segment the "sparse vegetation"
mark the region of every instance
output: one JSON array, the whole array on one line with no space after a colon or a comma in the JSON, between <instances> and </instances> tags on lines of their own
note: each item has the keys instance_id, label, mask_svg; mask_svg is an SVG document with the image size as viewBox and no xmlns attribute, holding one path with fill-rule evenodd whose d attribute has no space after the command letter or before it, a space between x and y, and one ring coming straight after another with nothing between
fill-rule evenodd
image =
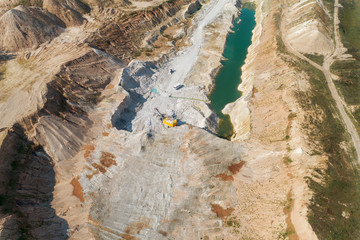
<instances>
[{"instance_id":1,"label":"sparse vegetation","mask_svg":"<svg viewBox=\"0 0 360 240\"><path fill-rule=\"evenodd\" d=\"M287 62L300 71L305 71L309 77L309 81L311 88L308 92L298 92L297 98L302 108L309 113L305 117L306 122L303 126L303 129L308 132L309 140L309 144L313 146L313 154L325 154L328 156L327 167L324 171L318 172L318 176L322 179L321 184L312 176L306 180L314 194L309 207L308 219L319 239L333 240L348 239L358 239L360 235L360 180L358 172L353 166L354 157L353 152L353 148L351 144L347 144L346 150L340 145L346 143L351 143L350 137L339 119L339 115L322 72L306 62L291 55L287 50L282 41L280 33L281 9L278 13L274 15L275 24L278 29L277 41L278 47L278 51L283 60ZM289 231L279 231L279 239L283 239L289 236ZM341 215L343 211L350 212L349 218L345 218Z\"/></svg>"},{"instance_id":2,"label":"sparse vegetation","mask_svg":"<svg viewBox=\"0 0 360 240\"><path fill-rule=\"evenodd\" d=\"M284 240L288 239L290 235L294 233L292 230L281 230L283 231L279 231L278 234L278 239L280 240Z\"/></svg>"},{"instance_id":3,"label":"sparse vegetation","mask_svg":"<svg viewBox=\"0 0 360 240\"><path fill-rule=\"evenodd\" d=\"M284 211L287 213L289 213L292 207L293 201L294 200L290 197L288 197L287 202L286 200Z\"/></svg>"},{"instance_id":4,"label":"sparse vegetation","mask_svg":"<svg viewBox=\"0 0 360 240\"><path fill-rule=\"evenodd\" d=\"M135 53L135 57L138 57L142 55L143 52L146 56L150 56L153 54L150 54L154 51L153 50L152 48L141 48L140 50Z\"/></svg>"},{"instance_id":5,"label":"sparse vegetation","mask_svg":"<svg viewBox=\"0 0 360 240\"><path fill-rule=\"evenodd\" d=\"M174 38L174 37L168 34L163 34L163 36L169 40L170 41L176 40Z\"/></svg>"},{"instance_id":6,"label":"sparse vegetation","mask_svg":"<svg viewBox=\"0 0 360 240\"><path fill-rule=\"evenodd\" d=\"M5 78L4 77L6 70L6 61L11 60L16 56L14 55L9 54L11 55L9 55L4 52L0 51L0 81Z\"/></svg>"},{"instance_id":7,"label":"sparse vegetation","mask_svg":"<svg viewBox=\"0 0 360 240\"><path fill-rule=\"evenodd\" d=\"M336 74L341 77L340 81L334 82L341 92L346 102L351 105L356 105L360 104L360 95L355 93L357 93L360 91L360 61L356 60L350 60L346 61L336 61L331 67L332 73ZM356 116L358 121L360 119L359 116Z\"/></svg>"},{"instance_id":8,"label":"sparse vegetation","mask_svg":"<svg viewBox=\"0 0 360 240\"><path fill-rule=\"evenodd\" d=\"M357 169L353 167L353 162L354 158L351 154L352 150L350 146L347 152L339 147L339 143L346 138L345 134L340 132L345 130L339 127L334 130L333 136L327 141L322 140L329 146L326 149L329 156L329 162L328 167L325 173L319 171L318 174L322 176L326 184L320 184L316 181L310 179L310 186L316 193L312 200L311 211L309 215L309 221L320 239L358 239L360 236L360 182L359 173ZM355 59L350 61L338 61L333 64L331 68L332 72L340 76L341 80L336 84L348 104L360 104L360 100L358 93L360 89L359 78L360 56L359 52L360 46L360 42L358 22L360 18L359 0L351 1L345 0L340 3L345 7L340 12L342 35L343 42ZM350 216L347 218L342 217L342 212L349 212ZM357 121L360 117L356 110L354 116ZM336 121L333 116L331 121ZM335 134L342 134L336 137ZM330 148L335 146L335 150ZM327 119L331 120L329 115Z\"/></svg>"},{"instance_id":9,"label":"sparse vegetation","mask_svg":"<svg viewBox=\"0 0 360 240\"><path fill-rule=\"evenodd\" d=\"M284 157L283 159L285 164L287 165L293 162L291 158L287 156L288 157Z\"/></svg>"},{"instance_id":10,"label":"sparse vegetation","mask_svg":"<svg viewBox=\"0 0 360 240\"><path fill-rule=\"evenodd\" d=\"M333 15L334 5L334 0L322 0L322 1L327 9L331 15Z\"/></svg>"},{"instance_id":11,"label":"sparse vegetation","mask_svg":"<svg viewBox=\"0 0 360 240\"><path fill-rule=\"evenodd\" d=\"M286 49L285 45L282 39L280 30L281 26L281 18L282 10L281 8L273 15L276 31L276 35L277 49L279 53L286 54L288 53Z\"/></svg>"},{"instance_id":12,"label":"sparse vegetation","mask_svg":"<svg viewBox=\"0 0 360 240\"><path fill-rule=\"evenodd\" d=\"M360 28L359 24L360 18L360 0L341 0L340 2L343 7L339 9L339 17L341 22L340 27L342 35L342 41L349 50L352 55L355 54L359 58L360 42Z\"/></svg>"},{"instance_id":13,"label":"sparse vegetation","mask_svg":"<svg viewBox=\"0 0 360 240\"><path fill-rule=\"evenodd\" d=\"M304 54L304 56L305 56L314 62L320 65L320 66L323 65L324 57L323 55L315 54Z\"/></svg>"},{"instance_id":14,"label":"sparse vegetation","mask_svg":"<svg viewBox=\"0 0 360 240\"><path fill-rule=\"evenodd\" d=\"M290 131L292 124L292 120L296 117L296 113L291 112L288 116L288 124L285 131L285 135L286 135L284 140L289 140L290 138Z\"/></svg>"},{"instance_id":15,"label":"sparse vegetation","mask_svg":"<svg viewBox=\"0 0 360 240\"><path fill-rule=\"evenodd\" d=\"M308 135L312 144L318 153L324 153L328 155L327 169L322 174L323 185L310 178L309 181L309 187L314 191L314 195L311 201L310 210L308 217L311 225L320 239L350 239L355 236L359 237L360 217L360 212L358 204L360 201L359 185L360 181L358 173L353 167L352 162L355 158L352 154L352 146L347 146L348 152L339 145L344 142L351 142L347 133L338 118L337 110L326 83L322 72L303 61L300 60L293 63L297 67L306 71L310 78L311 89L308 95L299 92L298 97L303 109L309 112L315 112L306 116ZM341 214L344 210L353 213L348 219L344 219Z\"/></svg>"},{"instance_id":16,"label":"sparse vegetation","mask_svg":"<svg viewBox=\"0 0 360 240\"><path fill-rule=\"evenodd\" d=\"M358 24L360 20L360 0L344 0L340 2L343 6L339 11L339 17L341 21L340 25L340 29L341 39L343 43L348 50L348 54L349 53L353 56L354 60L340 61L336 61L331 67L331 71L339 76L340 76L340 81L335 82L338 89L339 89L345 100L349 105L360 105L360 95L358 94L360 90L360 28ZM360 111L356 109L356 111L352 113L358 123L360 120Z\"/></svg>"},{"instance_id":17,"label":"sparse vegetation","mask_svg":"<svg viewBox=\"0 0 360 240\"><path fill-rule=\"evenodd\" d=\"M228 219L225 222L225 223L227 227L231 227L234 232L237 233L239 232L239 228L241 227L240 221L235 217L232 217Z\"/></svg>"},{"instance_id":18,"label":"sparse vegetation","mask_svg":"<svg viewBox=\"0 0 360 240\"><path fill-rule=\"evenodd\" d=\"M143 48L142 50L146 52L152 52L154 50L151 48Z\"/></svg>"},{"instance_id":19,"label":"sparse vegetation","mask_svg":"<svg viewBox=\"0 0 360 240\"><path fill-rule=\"evenodd\" d=\"M141 51L140 50L135 53L135 57L137 57L141 56Z\"/></svg>"},{"instance_id":20,"label":"sparse vegetation","mask_svg":"<svg viewBox=\"0 0 360 240\"><path fill-rule=\"evenodd\" d=\"M289 236L294 233L294 231L290 229L285 229L281 223L278 228L279 230L275 232L277 236L277 239L280 240L284 240L289 239Z\"/></svg>"},{"instance_id":21,"label":"sparse vegetation","mask_svg":"<svg viewBox=\"0 0 360 240\"><path fill-rule=\"evenodd\" d=\"M250 10L255 11L256 9L256 4L252 2L244 2L246 3L242 3L242 8L246 8Z\"/></svg>"},{"instance_id":22,"label":"sparse vegetation","mask_svg":"<svg viewBox=\"0 0 360 240\"><path fill-rule=\"evenodd\" d=\"M288 117L289 121L290 120L294 119L297 115L296 113L292 112L291 112Z\"/></svg>"}]
</instances>

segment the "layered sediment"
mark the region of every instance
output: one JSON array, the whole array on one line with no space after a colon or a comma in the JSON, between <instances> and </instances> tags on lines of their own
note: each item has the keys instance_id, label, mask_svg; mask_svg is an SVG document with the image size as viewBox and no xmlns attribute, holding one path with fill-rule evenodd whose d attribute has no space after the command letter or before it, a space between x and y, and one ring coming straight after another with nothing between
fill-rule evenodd
<instances>
[{"instance_id":1,"label":"layered sediment","mask_svg":"<svg viewBox=\"0 0 360 240\"><path fill-rule=\"evenodd\" d=\"M225 179L232 179L241 160L238 156L239 147L195 126L211 129L216 125L213 114L204 101L200 101L195 108L184 100L171 100L185 106L184 119L190 119L177 128L164 130L160 121L155 121L156 128L141 127L143 120L130 117L142 108L139 104L142 97L145 101L150 97L148 88L154 80L141 78L137 84L135 75L144 75L141 69L128 72L129 77L125 78L124 64L141 45L140 39L130 38L135 34L153 28L174 16L189 3L185 2L170 6L159 6L155 12L146 11L147 17L138 18L145 22L146 29L127 30L128 37L124 36L123 41L131 41L136 47L123 48L122 44L116 42L115 48L104 47L102 51L83 43L95 39L91 32L99 24L91 22L78 28L70 28L50 43L41 46L34 51L18 52L19 56L7 57L5 64L5 78L2 85L1 115L7 120L1 122L2 150L2 170L8 174L2 175L1 204L6 210L0 236L35 238L50 237L54 239L73 238L163 238L183 236L226 236L229 229L218 230L222 222L232 211L237 202L233 184ZM123 122L113 117L118 115L136 128L119 127ZM233 3L226 4L227 13L236 14L238 8L230 7ZM18 73L19 67L29 79L21 82ZM212 2L209 7L215 9L217 14L223 14L218 6ZM160 67L168 74L163 65L152 64L153 71ZM227 17L223 20L229 27L233 17ZM200 23L208 11L206 7L198 21ZM188 89L195 94L198 88L195 84ZM118 58L121 51L123 61L108 55L114 53ZM123 26L131 26L138 23L125 21ZM58 52L58 43L68 47ZM204 91L196 98L207 98ZM152 69L145 63L143 70ZM212 148L216 153L205 154ZM205 21L214 21L215 15ZM223 40L227 32L222 30ZM190 116L195 121L192 127ZM90 33L82 33L86 28ZM142 208L137 206L140 200ZM114 201L118 207L114 209ZM124 216L119 218L119 212ZM9 227L14 222L18 223Z\"/></svg>"},{"instance_id":2,"label":"layered sediment","mask_svg":"<svg viewBox=\"0 0 360 240\"><path fill-rule=\"evenodd\" d=\"M35 8L30 8L19 6L5 13L0 19L0 33L2 36L0 43L0 49L6 49L10 51L16 51L33 47L37 47L42 43L51 40L63 32L64 23L54 15L48 12Z\"/></svg>"},{"instance_id":3,"label":"layered sediment","mask_svg":"<svg viewBox=\"0 0 360 240\"><path fill-rule=\"evenodd\" d=\"M26 19L13 17L15 23L9 25L6 34L30 23L27 19L38 21L39 25L26 27L28 37L22 40L23 45L11 40L2 45L0 73L0 173L1 237L11 238L92 239L276 239L292 231L295 239L317 239L307 219L308 207L312 194L305 179L313 174L315 168L322 169L328 157L323 154L313 154L315 145L309 141L309 133L302 127L308 114L315 117L320 110L312 108L306 112L296 96L307 93L310 87L308 74L294 65L294 57L287 52L282 43L281 27L282 23L294 48L304 53L327 54L333 50L328 14L322 3L314 1L298 3L294 1L256 1L256 24L245 64L242 69L241 98L225 107L224 113L229 114L235 131L231 142L216 136L217 117L209 107L207 97L213 88L213 80L219 67L227 34L240 8L238 1L149 1L140 9L138 1L57 1L41 1L44 10L28 7L18 7L4 14L0 19L6 19L17 10L26 12ZM177 116L179 125L175 128L165 128L161 121L162 115ZM282 11L287 11L287 22L283 22ZM174 84L183 84L179 90L174 89ZM304 26L310 31L299 31Z\"/></svg>"}]
</instances>

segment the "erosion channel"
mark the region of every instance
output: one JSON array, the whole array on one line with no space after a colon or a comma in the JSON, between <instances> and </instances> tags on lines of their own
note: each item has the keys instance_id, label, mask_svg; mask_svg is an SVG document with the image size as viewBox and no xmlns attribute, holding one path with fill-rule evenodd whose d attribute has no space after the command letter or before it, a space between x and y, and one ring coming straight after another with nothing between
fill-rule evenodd
<instances>
[{"instance_id":1,"label":"erosion channel","mask_svg":"<svg viewBox=\"0 0 360 240\"><path fill-rule=\"evenodd\" d=\"M221 62L223 66L220 70L215 79L215 88L210 97L212 109L216 112L220 119L219 126L218 135L225 138L230 138L233 133L233 129L229 115L224 115L221 110L229 103L234 101L239 98L241 94L236 87L240 84L241 68L244 63L247 54L247 50L251 43L252 31L255 26L255 11L243 8L239 17L234 20L234 25L227 38L226 44L223 55L225 59Z\"/></svg>"}]
</instances>

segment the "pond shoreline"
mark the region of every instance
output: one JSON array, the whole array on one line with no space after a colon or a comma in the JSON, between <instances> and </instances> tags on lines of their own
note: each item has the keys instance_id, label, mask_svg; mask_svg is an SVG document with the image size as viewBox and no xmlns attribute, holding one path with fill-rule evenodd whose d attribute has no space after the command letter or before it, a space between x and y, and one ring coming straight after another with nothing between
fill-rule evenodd
<instances>
[{"instance_id":1,"label":"pond shoreline","mask_svg":"<svg viewBox=\"0 0 360 240\"><path fill-rule=\"evenodd\" d=\"M223 53L223 57L225 60L221 61L222 66L219 70L215 78L214 90L209 97L211 104L211 108L215 111L219 118L219 127L218 134L220 137L230 139L233 134L233 127L229 115L225 115L222 111L227 104L235 101L241 97L241 93L236 89L241 82L241 68L245 61L248 47L251 45L252 31L255 26L255 12L251 10L243 8L240 14L233 22L233 27L231 28L227 37L225 47Z\"/></svg>"}]
</instances>

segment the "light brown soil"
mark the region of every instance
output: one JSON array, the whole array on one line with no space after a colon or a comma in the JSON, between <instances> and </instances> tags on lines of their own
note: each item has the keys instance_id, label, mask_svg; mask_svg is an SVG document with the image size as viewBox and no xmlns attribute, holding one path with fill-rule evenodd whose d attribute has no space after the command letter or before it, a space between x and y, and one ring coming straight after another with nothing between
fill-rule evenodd
<instances>
[{"instance_id":1,"label":"light brown soil","mask_svg":"<svg viewBox=\"0 0 360 240\"><path fill-rule=\"evenodd\" d=\"M132 237L127 234L122 234L120 235L116 232L111 229L110 229L106 227L101 226L97 221L91 218L91 216L88 216L89 224L90 224L107 232L111 233L120 237L122 237L119 239L127 239L136 240L136 238L124 238L127 237Z\"/></svg>"},{"instance_id":2,"label":"light brown soil","mask_svg":"<svg viewBox=\"0 0 360 240\"><path fill-rule=\"evenodd\" d=\"M111 84L107 85L106 89L113 89L114 87L114 85L110 83Z\"/></svg>"},{"instance_id":3,"label":"light brown soil","mask_svg":"<svg viewBox=\"0 0 360 240\"><path fill-rule=\"evenodd\" d=\"M241 161L240 163L229 166L228 169L233 173L231 174L235 174L239 172L246 162L245 161Z\"/></svg>"},{"instance_id":4,"label":"light brown soil","mask_svg":"<svg viewBox=\"0 0 360 240\"><path fill-rule=\"evenodd\" d=\"M82 189L82 187L78 180L78 178L73 178L71 182L70 182L74 189L73 190L73 195L80 199L81 202L84 202L85 200L84 195Z\"/></svg>"},{"instance_id":5,"label":"light brown soil","mask_svg":"<svg viewBox=\"0 0 360 240\"><path fill-rule=\"evenodd\" d=\"M96 163L92 163L91 165L98 170L103 173L107 172L107 171L104 167L99 164Z\"/></svg>"},{"instance_id":6,"label":"light brown soil","mask_svg":"<svg viewBox=\"0 0 360 240\"><path fill-rule=\"evenodd\" d=\"M138 222L133 222L126 227L124 231L128 234L138 234L142 231L141 230L149 228L149 222L147 221L140 221Z\"/></svg>"},{"instance_id":7,"label":"light brown soil","mask_svg":"<svg viewBox=\"0 0 360 240\"><path fill-rule=\"evenodd\" d=\"M106 167L111 167L113 165L117 165L116 161L115 160L114 161L115 157L113 154L106 152L102 152L102 154L100 158L100 160L101 164L105 166Z\"/></svg>"},{"instance_id":8,"label":"light brown soil","mask_svg":"<svg viewBox=\"0 0 360 240\"><path fill-rule=\"evenodd\" d=\"M231 215L231 214L234 210L233 208L229 208L225 209L223 208L218 204L212 204L211 211L213 211L219 218L224 219L229 216Z\"/></svg>"},{"instance_id":9,"label":"light brown soil","mask_svg":"<svg viewBox=\"0 0 360 240\"><path fill-rule=\"evenodd\" d=\"M99 170L95 170L97 171L93 171L92 174L88 174L85 176L89 179L92 179L93 176L99 174Z\"/></svg>"},{"instance_id":10,"label":"light brown soil","mask_svg":"<svg viewBox=\"0 0 360 240\"><path fill-rule=\"evenodd\" d=\"M219 174L214 177L216 177L220 178L225 181L233 181L234 180L233 176L228 175L224 174Z\"/></svg>"},{"instance_id":11,"label":"light brown soil","mask_svg":"<svg viewBox=\"0 0 360 240\"><path fill-rule=\"evenodd\" d=\"M92 152L93 150L94 152L95 148L93 145L86 145L81 149L86 150L84 154L84 158L88 158L89 156Z\"/></svg>"},{"instance_id":12,"label":"light brown soil","mask_svg":"<svg viewBox=\"0 0 360 240\"><path fill-rule=\"evenodd\" d=\"M236 133L232 141L238 141L244 144L242 158L246 163L238 174L234 175L234 184L237 190L239 203L231 215L237 217L240 223L238 239L281 239L282 235L292 228L300 239L317 239L307 219L307 205L311 198L311 193L304 179L311 174L313 168L322 166L324 160L323 156L314 156L309 154L311 148L306 141L307 136L302 128L305 114L298 104L295 96L303 91L306 92L309 88L308 80L306 75L291 68L288 63L280 57L277 39L280 27L276 23L279 10L284 2L276 0L264 1L260 0L255 2L258 8L256 12L256 18L257 24L253 32L252 43L248 50L248 54L242 69L242 83L239 87L243 97L232 104L228 104L230 110L223 113L229 113ZM283 211L289 201L288 194L291 190L292 197L290 213ZM285 6L290 8L300 2L296 1L289 3ZM312 11L311 4L305 11ZM288 161L285 165L283 158Z\"/></svg>"},{"instance_id":13,"label":"light brown soil","mask_svg":"<svg viewBox=\"0 0 360 240\"><path fill-rule=\"evenodd\" d=\"M291 195L291 191L290 190L287 196L287 203L285 207L284 208L284 212L286 215L286 221L287 227L286 225L286 230L289 234L289 240L299 240L299 236L296 233L295 228L291 220L291 213L293 209L294 205L294 203Z\"/></svg>"}]
</instances>

